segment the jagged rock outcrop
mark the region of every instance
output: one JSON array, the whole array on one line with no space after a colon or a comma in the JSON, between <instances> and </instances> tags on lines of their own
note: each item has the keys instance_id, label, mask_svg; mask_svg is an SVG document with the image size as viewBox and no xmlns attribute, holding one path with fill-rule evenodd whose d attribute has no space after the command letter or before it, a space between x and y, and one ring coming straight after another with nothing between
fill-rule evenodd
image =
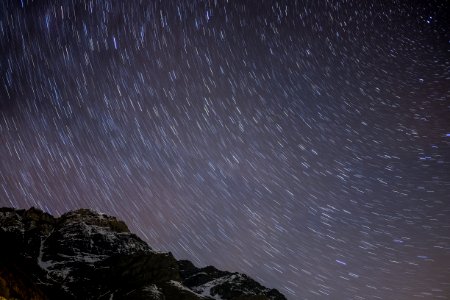
<instances>
[{"instance_id":1,"label":"jagged rock outcrop","mask_svg":"<svg viewBox=\"0 0 450 300\"><path fill-rule=\"evenodd\" d=\"M0 299L134 299L177 300L220 299L247 300L270 299L277 300L286 298L275 289L265 288L244 274L221 271L213 267L198 268L188 261L178 261L169 253L156 252L137 236L130 232L125 223L113 217L101 214L85 209L69 212L57 218L36 209L20 210L9 208L0 208Z\"/></svg>"}]
</instances>

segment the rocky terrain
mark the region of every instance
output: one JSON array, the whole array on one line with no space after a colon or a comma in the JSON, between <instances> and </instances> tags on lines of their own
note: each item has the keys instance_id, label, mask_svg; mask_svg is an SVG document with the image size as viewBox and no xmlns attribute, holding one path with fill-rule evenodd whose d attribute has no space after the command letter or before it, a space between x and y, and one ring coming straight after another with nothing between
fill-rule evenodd
<instances>
[{"instance_id":1,"label":"rocky terrain","mask_svg":"<svg viewBox=\"0 0 450 300\"><path fill-rule=\"evenodd\" d=\"M266 288L244 274L221 271L213 267L197 268L191 262L183 260L177 261L172 254L154 251L143 241L129 230L125 223L113 217L101 214L85 209L69 212L59 217L54 217L37 209L19 210L8 208L0 208L0 299L139 299L172 300L221 299L248 300L267 299L280 300L286 298L275 289Z\"/></svg>"}]
</instances>

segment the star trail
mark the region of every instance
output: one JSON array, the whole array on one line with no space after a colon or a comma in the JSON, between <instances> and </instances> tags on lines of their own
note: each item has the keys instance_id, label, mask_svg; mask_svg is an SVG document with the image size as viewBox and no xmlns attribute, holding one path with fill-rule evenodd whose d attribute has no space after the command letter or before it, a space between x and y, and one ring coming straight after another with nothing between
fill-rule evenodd
<instances>
[{"instance_id":1,"label":"star trail","mask_svg":"<svg viewBox=\"0 0 450 300\"><path fill-rule=\"evenodd\" d=\"M172 252L177 259L188 258L199 266L214 265L222 269L244 272L267 286L277 288L290 299L435 299L450 298L450 50L449 9L447 1L232 1L90 1L0 0L0 206L27 208L33 206L57 215L73 209L88 208L117 216L155 249Z\"/></svg>"}]
</instances>

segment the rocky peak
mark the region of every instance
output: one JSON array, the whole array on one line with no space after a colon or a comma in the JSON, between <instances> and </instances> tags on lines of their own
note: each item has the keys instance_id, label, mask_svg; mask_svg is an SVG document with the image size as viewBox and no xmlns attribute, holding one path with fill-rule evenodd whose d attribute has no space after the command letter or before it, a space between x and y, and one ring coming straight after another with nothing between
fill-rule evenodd
<instances>
[{"instance_id":1,"label":"rocky peak","mask_svg":"<svg viewBox=\"0 0 450 300\"><path fill-rule=\"evenodd\" d=\"M125 223L116 218L85 209L69 212L58 218L52 216L37 209L19 210L8 208L0 208L0 239L2 243L0 250L0 299L167 299L190 299L194 300L203 299L286 299L276 290L266 288L244 274L234 273L219 270L211 266L199 269L188 261L178 261L169 253L155 252L141 239L129 231Z\"/></svg>"},{"instance_id":2,"label":"rocky peak","mask_svg":"<svg viewBox=\"0 0 450 300\"><path fill-rule=\"evenodd\" d=\"M60 222L62 226L74 223L83 223L89 226L96 226L106 228L112 232L121 233L128 233L130 232L126 224L122 221L112 216L108 216L104 214L98 213L88 209L81 209L73 211L64 214L59 218L59 222Z\"/></svg>"}]
</instances>

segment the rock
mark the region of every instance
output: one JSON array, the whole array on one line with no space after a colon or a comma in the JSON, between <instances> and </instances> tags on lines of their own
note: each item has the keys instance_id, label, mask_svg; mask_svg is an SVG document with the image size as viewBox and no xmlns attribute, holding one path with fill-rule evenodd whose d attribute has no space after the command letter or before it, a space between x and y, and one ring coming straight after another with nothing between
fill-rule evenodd
<instances>
[{"instance_id":1,"label":"rock","mask_svg":"<svg viewBox=\"0 0 450 300\"><path fill-rule=\"evenodd\" d=\"M233 273L219 270L212 266L208 266L204 268L196 268L190 261L182 260L177 263L179 263L180 273L183 279L183 284L194 291L201 295L206 295L215 297L219 297L222 299L231 299L235 300L240 299L263 299L272 300L285 299L285 297L275 289L269 289L264 287L246 275L235 272Z\"/></svg>"},{"instance_id":2,"label":"rock","mask_svg":"<svg viewBox=\"0 0 450 300\"><path fill-rule=\"evenodd\" d=\"M125 223L115 218L84 209L73 211L56 218L37 209L19 210L8 208L0 208L0 239L2 243L0 250L0 299L137 299L173 300L226 299L234 300L285 299L277 290L265 288L244 274L234 273L219 270L214 267L197 268L187 260L177 261L172 254L153 251L147 244L129 230Z\"/></svg>"}]
</instances>

